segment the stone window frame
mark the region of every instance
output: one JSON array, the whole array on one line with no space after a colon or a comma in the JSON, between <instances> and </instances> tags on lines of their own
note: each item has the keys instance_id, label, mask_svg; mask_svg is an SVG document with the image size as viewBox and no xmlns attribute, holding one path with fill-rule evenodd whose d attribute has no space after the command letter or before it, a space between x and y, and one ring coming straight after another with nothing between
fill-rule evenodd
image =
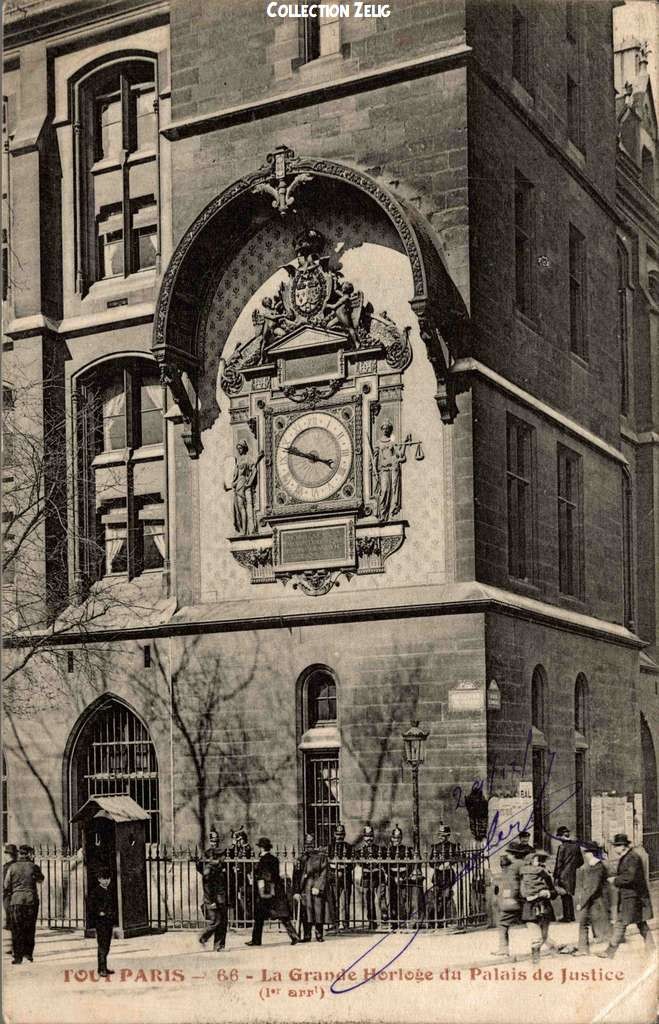
<instances>
[{"instance_id":1,"label":"stone window frame","mask_svg":"<svg viewBox=\"0 0 659 1024\"><path fill-rule=\"evenodd\" d=\"M110 54L81 73L73 86L75 191L77 214L76 261L76 290L83 298L96 285L118 279L122 281L140 274L159 272L161 247L160 146L158 57L154 54L141 51L125 54ZM100 131L97 111L102 98L108 95L113 80L118 77L122 144L119 152L104 159L99 147ZM153 92L153 147L139 147L137 101L132 99L140 92ZM120 238L122 267L116 274L103 273L101 265L101 236L108 238L113 234ZM140 266L140 237L147 232L154 235L154 261ZM113 203L104 202L98 211L96 205L112 175L119 181ZM150 173L152 190L144 193L145 180ZM101 220L101 211L105 209L105 221Z\"/></svg>"},{"instance_id":2,"label":"stone window frame","mask_svg":"<svg viewBox=\"0 0 659 1024\"><path fill-rule=\"evenodd\" d=\"M526 317L533 317L535 308L534 294L535 217L534 184L516 167L514 173L514 196L513 200L515 247L515 308Z\"/></svg>"},{"instance_id":3,"label":"stone window frame","mask_svg":"<svg viewBox=\"0 0 659 1024\"><path fill-rule=\"evenodd\" d=\"M570 350L573 355L586 362L588 358L587 305L587 250L585 237L571 221L568 226L568 288L569 336Z\"/></svg>"},{"instance_id":4,"label":"stone window frame","mask_svg":"<svg viewBox=\"0 0 659 1024\"><path fill-rule=\"evenodd\" d=\"M576 677L574 687L574 734L575 778L575 826L577 838L584 838L588 827L590 786L589 788L588 738L590 731L590 696L588 680L584 672L579 672Z\"/></svg>"},{"instance_id":5,"label":"stone window frame","mask_svg":"<svg viewBox=\"0 0 659 1024\"><path fill-rule=\"evenodd\" d=\"M341 20L338 16L334 17L317 14L314 16L308 15L298 20L298 56L292 61L291 66L294 71L321 58L333 56L341 54Z\"/></svg>"},{"instance_id":6,"label":"stone window frame","mask_svg":"<svg viewBox=\"0 0 659 1024\"><path fill-rule=\"evenodd\" d=\"M166 493L164 392L158 378L157 363L146 354L114 356L86 368L74 381L74 402L76 407L77 447L76 481L78 526L77 571L85 585L109 576L130 579L147 574L164 572L167 562ZM123 381L124 444L116 447L105 444L102 390L115 376ZM144 386L157 387L162 397L161 412L163 416L162 441L142 444L143 412L140 401ZM141 467L149 463L158 465L161 473L160 492L149 495L136 494L134 484ZM153 542L148 548L154 548L161 559L159 566L145 564L145 541L148 536ZM113 571L110 564L123 554L122 546L125 550L125 566ZM104 488L111 494L104 502L99 496ZM112 556L111 540L118 549ZM145 377L152 379L145 386Z\"/></svg>"},{"instance_id":7,"label":"stone window frame","mask_svg":"<svg viewBox=\"0 0 659 1024\"><path fill-rule=\"evenodd\" d=\"M620 377L620 413L624 416L628 415L630 411L630 323L633 319L630 315L631 298L630 277L630 260L628 251L622 240L617 238L617 330L621 372Z\"/></svg>"},{"instance_id":8,"label":"stone window frame","mask_svg":"<svg viewBox=\"0 0 659 1024\"><path fill-rule=\"evenodd\" d=\"M512 4L511 13L511 73L514 80L526 90L529 95L533 95L532 74L532 39L528 0L517 0Z\"/></svg>"},{"instance_id":9,"label":"stone window frame","mask_svg":"<svg viewBox=\"0 0 659 1024\"><path fill-rule=\"evenodd\" d=\"M622 532L622 560L623 584L622 588L623 604L623 622L632 632L635 628L635 593L634 560L634 496L632 476L627 467L623 466L621 470L621 482L622 504L621 514Z\"/></svg>"},{"instance_id":10,"label":"stone window frame","mask_svg":"<svg viewBox=\"0 0 659 1024\"><path fill-rule=\"evenodd\" d=\"M533 583L536 575L536 432L533 426L512 413L508 413L506 424L506 454L508 549L508 573L510 577ZM520 551L520 505L523 505L523 551Z\"/></svg>"},{"instance_id":11,"label":"stone window frame","mask_svg":"<svg viewBox=\"0 0 659 1024\"><path fill-rule=\"evenodd\" d=\"M584 554L583 531L584 527L583 502L583 460L580 454L558 442L557 447L557 510L558 532L558 567L559 589L562 594L583 600L584 588Z\"/></svg>"},{"instance_id":12,"label":"stone window frame","mask_svg":"<svg viewBox=\"0 0 659 1024\"><path fill-rule=\"evenodd\" d=\"M303 814L303 831L312 833L316 842L321 843L329 842L336 824L342 820L341 807L341 740L339 728L339 694L340 684L336 672L328 665L315 663L306 667L298 678L299 717L301 726L299 777L301 787ZM334 682L335 719L316 720L315 725L310 706L310 690L315 677L322 673ZM327 803L321 808L319 822L317 808L309 793L310 786L318 774L318 765L325 763L325 771L335 771L333 778L338 790L338 797L335 803Z\"/></svg>"}]
</instances>

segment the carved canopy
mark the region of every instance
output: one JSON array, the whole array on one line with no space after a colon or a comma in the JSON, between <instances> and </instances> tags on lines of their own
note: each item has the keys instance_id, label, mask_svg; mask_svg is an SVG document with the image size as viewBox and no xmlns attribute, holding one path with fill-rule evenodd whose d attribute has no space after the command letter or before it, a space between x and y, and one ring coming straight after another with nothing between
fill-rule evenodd
<instances>
[{"instance_id":1,"label":"carved canopy","mask_svg":"<svg viewBox=\"0 0 659 1024\"><path fill-rule=\"evenodd\" d=\"M200 336L200 318L211 279L216 280L217 271L265 219L288 213L309 182L312 191L324 183L361 193L364 204L375 204L390 221L409 260L414 281L410 303L419 320L420 329L438 384L437 400L443 420L451 422L457 411L448 369L451 361L469 354L469 318L465 305L447 270L425 218L364 172L332 160L298 158L285 147L280 147L262 168L235 182L212 200L183 235L164 275L156 308L152 349L168 381L185 370L193 380L203 363L203 340Z\"/></svg>"}]
</instances>

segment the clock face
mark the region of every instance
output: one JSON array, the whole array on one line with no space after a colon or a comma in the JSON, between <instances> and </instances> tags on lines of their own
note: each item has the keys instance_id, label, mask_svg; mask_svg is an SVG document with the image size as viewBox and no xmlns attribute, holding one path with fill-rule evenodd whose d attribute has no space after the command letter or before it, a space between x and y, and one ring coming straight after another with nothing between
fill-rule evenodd
<instances>
[{"instance_id":1,"label":"clock face","mask_svg":"<svg viewBox=\"0 0 659 1024\"><path fill-rule=\"evenodd\" d=\"M336 416L325 412L309 412L298 417L284 430L278 442L275 459L278 478L282 486L292 497L305 502L316 502L329 498L341 488L349 476L353 458L353 446L349 431Z\"/></svg>"}]
</instances>

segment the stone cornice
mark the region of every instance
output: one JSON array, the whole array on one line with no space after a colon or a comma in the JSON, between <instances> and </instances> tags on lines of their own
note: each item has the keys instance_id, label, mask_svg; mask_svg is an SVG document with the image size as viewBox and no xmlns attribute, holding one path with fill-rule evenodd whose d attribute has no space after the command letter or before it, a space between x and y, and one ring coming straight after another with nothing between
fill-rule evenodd
<instances>
[{"instance_id":1,"label":"stone cornice","mask_svg":"<svg viewBox=\"0 0 659 1024\"><path fill-rule=\"evenodd\" d=\"M52 640L52 646L162 639L204 634L248 632L258 630L289 629L323 625L457 615L494 613L625 647L640 649L648 645L624 626L495 587L472 581L439 587L434 586L393 589L375 597L373 593L356 593L350 607L345 606L345 594L336 600L324 599L320 607L305 607L297 600L278 603L279 613L273 613L273 602L264 602L261 614L257 602L229 602L213 605L203 605L182 609L167 623L126 628L91 629L83 632L58 633ZM7 648L30 645L35 639L15 637L5 641Z\"/></svg>"},{"instance_id":2,"label":"stone cornice","mask_svg":"<svg viewBox=\"0 0 659 1024\"><path fill-rule=\"evenodd\" d=\"M474 373L526 405L542 416L590 446L595 448L610 458L626 466L627 460L622 452L577 422L525 390L474 358L464 358L456 361L451 368L451 374Z\"/></svg>"},{"instance_id":3,"label":"stone cornice","mask_svg":"<svg viewBox=\"0 0 659 1024\"><path fill-rule=\"evenodd\" d=\"M5 8L4 31L4 44L5 60L10 59L18 48L40 41L64 42L70 34L78 34L89 27L95 32L115 28L118 23L125 23L168 12L169 4L163 0L106 0L101 4L96 0L64 0L60 3L26 5L13 17L9 17Z\"/></svg>"},{"instance_id":4,"label":"stone cornice","mask_svg":"<svg viewBox=\"0 0 659 1024\"><path fill-rule=\"evenodd\" d=\"M353 74L317 83L311 83L277 94L270 95L219 109L210 113L172 122L160 132L168 139L172 141L225 128L232 125L276 115L291 110L392 84L443 72L465 64L472 51L467 45L462 44L418 58L390 63Z\"/></svg>"},{"instance_id":5,"label":"stone cornice","mask_svg":"<svg viewBox=\"0 0 659 1024\"><path fill-rule=\"evenodd\" d=\"M71 336L104 332L110 329L151 322L154 315L154 303L146 302L82 316L66 318L60 321L51 319L41 314L13 319L4 328L4 335L13 339L32 336L46 330L59 335Z\"/></svg>"}]
</instances>

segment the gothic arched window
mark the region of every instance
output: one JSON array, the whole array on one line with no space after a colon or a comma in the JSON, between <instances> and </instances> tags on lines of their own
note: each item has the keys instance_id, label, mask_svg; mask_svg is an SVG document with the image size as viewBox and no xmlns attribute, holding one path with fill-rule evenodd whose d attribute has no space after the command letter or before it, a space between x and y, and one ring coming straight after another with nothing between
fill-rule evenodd
<instances>
[{"instance_id":1,"label":"gothic arched window","mask_svg":"<svg viewBox=\"0 0 659 1024\"><path fill-rule=\"evenodd\" d=\"M575 822L577 838L584 839L587 828L589 801L587 762L589 723L588 683L584 674L580 672L575 681L574 698L575 773Z\"/></svg>"},{"instance_id":2,"label":"gothic arched window","mask_svg":"<svg viewBox=\"0 0 659 1024\"><path fill-rule=\"evenodd\" d=\"M144 809L150 812L150 819L147 825L147 842L159 841L159 777L156 751L147 727L127 705L115 698L109 698L87 718L75 741L69 763L70 809L72 817L93 796L129 795ZM77 846L78 835L73 835L73 845Z\"/></svg>"}]
</instances>

